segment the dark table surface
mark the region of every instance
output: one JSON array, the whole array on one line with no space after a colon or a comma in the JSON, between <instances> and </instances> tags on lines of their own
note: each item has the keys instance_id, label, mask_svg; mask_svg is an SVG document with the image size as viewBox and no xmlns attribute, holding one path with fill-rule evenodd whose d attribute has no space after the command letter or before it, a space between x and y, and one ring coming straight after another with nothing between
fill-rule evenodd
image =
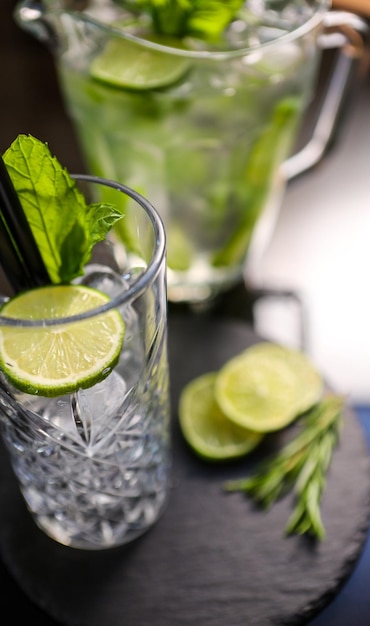
<instances>
[{"instance_id":1,"label":"dark table surface","mask_svg":"<svg viewBox=\"0 0 370 626\"><path fill-rule=\"evenodd\" d=\"M71 172L83 172L85 168L73 129L66 115L57 83L52 58L43 45L21 31L15 24L12 17L12 12L16 4L15 0L0 0L0 50L1 54L0 71L0 152L4 151L19 133L29 133L49 143L51 150L57 154L59 159ZM370 622L370 595L368 591L368 585L370 578L370 534L361 555L352 573L335 598L308 626L368 626ZM13 580L0 559L0 623L5 625L27 623L33 620L40 626L52 626L58 624L31 602ZM359 419L370 451L370 407L364 406L353 407ZM356 93L361 98L361 84L359 84Z\"/></svg>"}]
</instances>

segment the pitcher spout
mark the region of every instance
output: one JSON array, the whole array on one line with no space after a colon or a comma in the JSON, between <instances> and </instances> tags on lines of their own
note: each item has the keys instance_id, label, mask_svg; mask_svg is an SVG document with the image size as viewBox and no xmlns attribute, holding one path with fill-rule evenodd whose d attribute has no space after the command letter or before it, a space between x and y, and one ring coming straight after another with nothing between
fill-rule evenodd
<instances>
[{"instance_id":1,"label":"pitcher spout","mask_svg":"<svg viewBox=\"0 0 370 626\"><path fill-rule=\"evenodd\" d=\"M120 19L124 13L121 7L111 0L101 0L101 4L91 0L46 0L39 2L31 0L21 0L16 6L14 13L14 19L20 27L48 46L55 55L59 56L65 53L71 53L84 56L90 54L95 45L100 46L100 35L104 36L104 32L109 34L111 22Z\"/></svg>"},{"instance_id":2,"label":"pitcher spout","mask_svg":"<svg viewBox=\"0 0 370 626\"><path fill-rule=\"evenodd\" d=\"M25 0L19 3L16 7L14 13L14 18L16 22L23 30L27 31L39 40L54 50L58 47L59 39L56 29L52 24L48 18L46 9L43 3ZM57 5L61 5L59 1Z\"/></svg>"}]
</instances>

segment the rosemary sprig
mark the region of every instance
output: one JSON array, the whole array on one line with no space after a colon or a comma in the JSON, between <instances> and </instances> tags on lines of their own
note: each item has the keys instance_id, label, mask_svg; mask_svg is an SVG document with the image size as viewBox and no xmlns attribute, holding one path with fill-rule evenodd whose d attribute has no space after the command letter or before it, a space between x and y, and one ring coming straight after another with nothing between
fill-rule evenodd
<instances>
[{"instance_id":1,"label":"rosemary sprig","mask_svg":"<svg viewBox=\"0 0 370 626\"><path fill-rule=\"evenodd\" d=\"M342 423L344 400L341 396L330 394L304 416L301 431L284 447L277 453L258 466L255 472L247 478L227 482L223 487L228 491L242 491L264 509L270 508L274 502L293 489L295 493L295 505L285 529L287 535L307 533L319 539L325 538L325 529L322 521L320 508L321 500L326 481L326 477L333 451L338 442Z\"/></svg>"}]
</instances>

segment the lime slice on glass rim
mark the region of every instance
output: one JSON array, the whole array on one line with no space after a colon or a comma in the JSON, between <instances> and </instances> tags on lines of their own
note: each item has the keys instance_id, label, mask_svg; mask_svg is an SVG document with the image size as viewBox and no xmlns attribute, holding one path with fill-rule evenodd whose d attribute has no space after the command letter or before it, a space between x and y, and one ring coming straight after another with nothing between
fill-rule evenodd
<instances>
[{"instance_id":1,"label":"lime slice on glass rim","mask_svg":"<svg viewBox=\"0 0 370 626\"><path fill-rule=\"evenodd\" d=\"M183 388L179 402L179 422L183 436L192 449L202 458L212 461L218 461L238 458L252 451L261 441L263 434L243 428L235 424L225 416L215 400L214 391L217 373L211 372L195 378Z\"/></svg>"},{"instance_id":2,"label":"lime slice on glass rim","mask_svg":"<svg viewBox=\"0 0 370 626\"><path fill-rule=\"evenodd\" d=\"M146 90L164 87L175 83L186 73L190 65L189 59L175 54L163 52L159 49L147 48L132 40L112 38L108 42L102 53L93 60L90 66L90 74L93 78L117 86L137 90ZM155 43L168 45L174 48L179 47L172 40L165 38L151 39Z\"/></svg>"},{"instance_id":3,"label":"lime slice on glass rim","mask_svg":"<svg viewBox=\"0 0 370 626\"><path fill-rule=\"evenodd\" d=\"M54 397L92 386L107 377L119 358L123 342L125 328L123 320L117 309L112 309L77 322L35 327L0 326L0 366L11 383L17 388L27 393ZM101 306L110 301L109 296L95 289L81 285L49 285L18 294L5 303L0 310L1 316L30 320L63 318L76 315Z\"/></svg>"},{"instance_id":4,"label":"lime slice on glass rim","mask_svg":"<svg viewBox=\"0 0 370 626\"><path fill-rule=\"evenodd\" d=\"M219 371L215 386L215 395L217 403L228 418L240 426L264 433L279 430L290 424L301 414L309 409L321 399L323 392L323 382L321 377L304 354L269 342L265 342L251 347L229 361Z\"/></svg>"}]
</instances>

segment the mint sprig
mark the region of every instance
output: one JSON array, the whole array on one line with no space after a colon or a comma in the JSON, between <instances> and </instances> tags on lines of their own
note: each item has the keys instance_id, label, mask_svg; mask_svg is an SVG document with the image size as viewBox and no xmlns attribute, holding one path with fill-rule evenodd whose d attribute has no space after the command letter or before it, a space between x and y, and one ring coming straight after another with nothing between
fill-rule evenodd
<instances>
[{"instance_id":1,"label":"mint sprig","mask_svg":"<svg viewBox=\"0 0 370 626\"><path fill-rule=\"evenodd\" d=\"M95 204L87 204L84 196L78 188L76 182L52 154L46 144L30 135L19 135L4 154L4 161L38 246L51 282L55 284L68 283L84 273L84 267L89 260L94 246L97 242L103 240L116 221L123 216L113 205L105 203Z\"/></svg>"},{"instance_id":2,"label":"mint sprig","mask_svg":"<svg viewBox=\"0 0 370 626\"><path fill-rule=\"evenodd\" d=\"M153 33L181 38L191 36L207 40L217 39L227 27L243 5L243 0L187 0L116 0L117 3L122 5L137 13L146 14L151 22L151 28Z\"/></svg>"}]
</instances>

